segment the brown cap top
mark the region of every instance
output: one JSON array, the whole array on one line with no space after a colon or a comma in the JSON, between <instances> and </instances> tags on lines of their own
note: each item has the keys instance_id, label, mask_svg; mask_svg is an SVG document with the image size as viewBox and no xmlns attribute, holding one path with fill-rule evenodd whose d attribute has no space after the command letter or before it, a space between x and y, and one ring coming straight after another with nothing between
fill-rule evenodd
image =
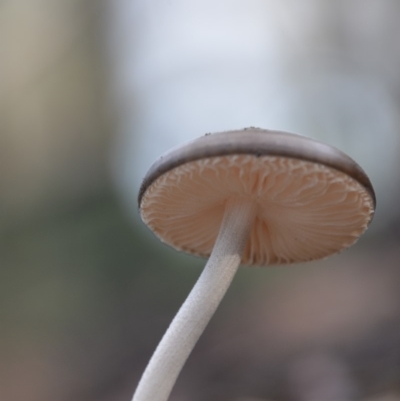
<instances>
[{"instance_id":1,"label":"brown cap top","mask_svg":"<svg viewBox=\"0 0 400 401\"><path fill-rule=\"evenodd\" d=\"M138 198L141 217L162 241L180 250L207 257L211 252L218 233L224 210L225 201L232 197L247 197L257 202L257 214L242 259L243 263L260 265L294 263L322 258L339 251L353 244L369 225L375 209L375 195L370 181L361 167L345 154L334 148L311 139L288 133L249 128L243 130L209 134L174 149L162 156L152 165L143 181Z\"/></svg>"}]
</instances>

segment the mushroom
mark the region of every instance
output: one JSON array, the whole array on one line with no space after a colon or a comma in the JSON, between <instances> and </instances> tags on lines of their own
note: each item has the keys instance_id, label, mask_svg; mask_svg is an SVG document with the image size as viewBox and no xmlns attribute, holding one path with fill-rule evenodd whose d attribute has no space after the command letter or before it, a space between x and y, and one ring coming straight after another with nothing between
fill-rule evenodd
<instances>
[{"instance_id":1,"label":"mushroom","mask_svg":"<svg viewBox=\"0 0 400 401\"><path fill-rule=\"evenodd\" d=\"M133 401L166 401L185 362L227 290L240 264L265 266L296 263L324 258L352 245L367 228L372 219L376 202L373 187L365 172L349 157L335 148L305 137L287 133L253 128L241 130L209 134L174 149L162 156L152 165L144 179L138 197L141 218L160 240L176 249L193 254L208 257L208 261L196 284L170 325L147 366L134 395Z\"/></svg>"}]
</instances>

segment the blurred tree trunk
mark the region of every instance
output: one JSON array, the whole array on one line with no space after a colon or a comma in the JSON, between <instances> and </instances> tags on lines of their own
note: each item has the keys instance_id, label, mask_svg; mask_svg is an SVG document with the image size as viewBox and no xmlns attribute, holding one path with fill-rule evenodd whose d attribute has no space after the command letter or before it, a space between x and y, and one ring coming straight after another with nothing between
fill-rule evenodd
<instances>
[{"instance_id":1,"label":"blurred tree trunk","mask_svg":"<svg viewBox=\"0 0 400 401\"><path fill-rule=\"evenodd\" d=\"M59 204L65 205L92 194L108 185L106 155L107 146L110 136L110 115L107 111L107 85L101 45L103 39L99 22L101 2L79 1L22 0L18 1L3 1L0 7L0 190L0 228L36 212L44 212Z\"/></svg>"}]
</instances>

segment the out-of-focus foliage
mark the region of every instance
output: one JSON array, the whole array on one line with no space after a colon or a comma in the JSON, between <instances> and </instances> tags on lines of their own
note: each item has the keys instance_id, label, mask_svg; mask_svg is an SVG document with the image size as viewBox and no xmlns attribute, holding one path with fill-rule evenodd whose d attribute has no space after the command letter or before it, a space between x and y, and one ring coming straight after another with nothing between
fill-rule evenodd
<instances>
[{"instance_id":1,"label":"out-of-focus foliage","mask_svg":"<svg viewBox=\"0 0 400 401\"><path fill-rule=\"evenodd\" d=\"M180 139L169 126L164 136L146 138L144 119L158 118L161 126L168 117L143 113L151 109L148 98L120 75L115 38L134 34L139 47L141 30L146 31L146 20L139 20L144 1L1 1L0 7L0 400L61 401L128 401L154 347L199 274L204 261L180 254L158 242L125 205L128 199L119 195L119 156L135 159L149 140L176 145ZM327 140L352 144L353 151L361 148L371 162L367 167L384 193L377 193L390 201L377 216L377 225L354 248L325 262L287 268L242 269L180 377L170 400L324 400L342 399L395 400L399 398L400 358L399 264L400 214L394 198L400 194L399 160L389 162L390 171L379 170L379 159L384 163L386 140L388 160L398 148L400 136L386 134L400 131L400 123L394 119L380 132L364 135L359 116L371 127L378 121L385 121L382 97L369 97L374 91L365 90L367 100L360 105L353 101L352 88L370 88L371 81L387 91L395 116L400 107L400 41L400 13L398 1L309 1L300 2L272 0L265 2L277 23L265 33L290 32L278 41L285 45L285 83L288 91L282 106L290 124L308 127L313 120L315 129L335 125L355 134L344 138L325 131ZM126 19L133 30L123 33L112 14L126 9ZM133 153L118 151L128 132ZM337 80L337 66L351 72L345 81ZM321 109L314 121L311 105L321 102ZM331 104L337 113L324 114L325 104ZM240 6L256 8L258 3L243 1ZM213 10L230 19L229 9ZM133 67L143 49L131 57ZM264 28L261 11L256 23ZM137 205L134 195L127 203ZM181 120L186 128L191 118ZM335 96L324 98L331 89ZM150 75L146 78L157 89Z\"/></svg>"}]
</instances>

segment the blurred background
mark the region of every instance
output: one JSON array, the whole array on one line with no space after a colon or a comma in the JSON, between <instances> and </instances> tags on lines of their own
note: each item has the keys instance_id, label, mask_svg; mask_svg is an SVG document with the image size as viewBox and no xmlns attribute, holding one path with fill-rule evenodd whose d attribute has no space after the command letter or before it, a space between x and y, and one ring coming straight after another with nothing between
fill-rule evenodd
<instances>
[{"instance_id":1,"label":"blurred background","mask_svg":"<svg viewBox=\"0 0 400 401\"><path fill-rule=\"evenodd\" d=\"M205 261L179 253L159 243L138 218L136 199L141 179L154 159L171 147L206 133L252 126L296 132L337 146L358 161L370 176L377 193L378 207L373 224L355 247L327 260L288 268L241 268L234 283L185 367L171 396L171 401L364 400L400 400L400 207L400 2L396 0L193 0L117 0L111 1L69 0L2 0L0 8L0 401L128 401L154 348L201 271Z\"/></svg>"}]
</instances>

